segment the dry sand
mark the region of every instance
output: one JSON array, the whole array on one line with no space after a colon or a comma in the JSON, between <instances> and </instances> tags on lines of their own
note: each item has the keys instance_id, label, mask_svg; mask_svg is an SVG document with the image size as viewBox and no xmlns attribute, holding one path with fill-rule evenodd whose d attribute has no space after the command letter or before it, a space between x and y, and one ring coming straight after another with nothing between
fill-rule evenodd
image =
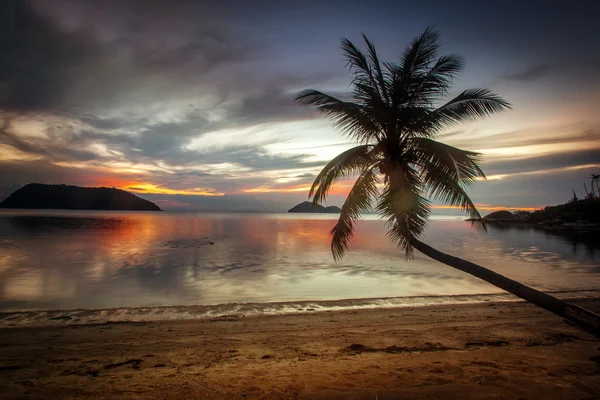
<instances>
[{"instance_id":1,"label":"dry sand","mask_svg":"<svg viewBox=\"0 0 600 400\"><path fill-rule=\"evenodd\" d=\"M600 340L545 311L524 303L490 303L486 304L327 312L286 316L222 317L214 320L170 321L142 323L110 323L99 325L0 329L0 399L88 399L380 399L594 399L600 395ZM600 311L600 300L586 300L578 303L596 312Z\"/></svg>"}]
</instances>

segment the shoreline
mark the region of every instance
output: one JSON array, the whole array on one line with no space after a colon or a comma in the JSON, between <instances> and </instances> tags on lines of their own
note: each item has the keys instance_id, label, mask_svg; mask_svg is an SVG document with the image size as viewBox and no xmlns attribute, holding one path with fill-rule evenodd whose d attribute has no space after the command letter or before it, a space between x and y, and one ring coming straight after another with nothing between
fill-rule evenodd
<instances>
[{"instance_id":1,"label":"shoreline","mask_svg":"<svg viewBox=\"0 0 600 400\"><path fill-rule=\"evenodd\" d=\"M265 302L229 303L206 305L142 306L89 309L56 309L12 310L0 311L0 328L43 327L77 325L93 325L117 322L145 322L179 320L204 320L228 316L244 317L251 316L288 315L336 311L371 310L451 305L511 302L523 302L523 300L509 293L495 293L466 294L452 295L433 295L373 298L358 298L331 300L312 300ZM564 300L574 301L600 298L600 290L583 289L570 291L549 291L546 292Z\"/></svg>"},{"instance_id":2,"label":"shoreline","mask_svg":"<svg viewBox=\"0 0 600 400\"><path fill-rule=\"evenodd\" d=\"M538 229L543 231L573 233L596 233L600 232L600 224L586 221L580 222L558 222L549 220L535 221L504 219L486 219L485 217L481 219L476 219L470 218L463 220L466 222L476 222L485 221L485 223L498 228L508 227L529 228Z\"/></svg>"},{"instance_id":3,"label":"shoreline","mask_svg":"<svg viewBox=\"0 0 600 400\"><path fill-rule=\"evenodd\" d=\"M145 322L109 322L97 325L77 325L0 329L0 391L5 399L29 398L36 399L74 398L83 399L103 399L118 398L141 399L165 398L174 399L366 399L427 398L467 399L493 398L502 399L554 399L591 398L600 391L600 340L544 310L523 302L489 302L476 304L452 304L418 307L328 311L311 313L280 315L227 316L206 320L176 320ZM579 304L596 312L600 311L600 298L579 300Z\"/></svg>"}]
</instances>

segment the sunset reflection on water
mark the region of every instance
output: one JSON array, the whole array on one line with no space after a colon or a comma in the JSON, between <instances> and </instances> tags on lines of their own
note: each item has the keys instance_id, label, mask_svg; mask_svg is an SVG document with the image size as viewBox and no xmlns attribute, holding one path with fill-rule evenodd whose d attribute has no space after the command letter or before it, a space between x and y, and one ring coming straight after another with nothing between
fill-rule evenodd
<instances>
[{"instance_id":1,"label":"sunset reflection on water","mask_svg":"<svg viewBox=\"0 0 600 400\"><path fill-rule=\"evenodd\" d=\"M500 291L493 287L418 254L409 263L394 244L388 240L384 222L372 219L360 222L349 252L341 263L333 262L329 245L329 232L335 223L335 215L262 214L191 214L108 212L4 211L0 214L0 310L43 308L98 308L136 306L178 305L276 301L487 293ZM424 239L441 250L476 262L543 290L575 290L600 288L599 265L594 248L531 229L517 230L490 228L488 235L482 235L462 220L433 220Z\"/></svg>"}]
</instances>

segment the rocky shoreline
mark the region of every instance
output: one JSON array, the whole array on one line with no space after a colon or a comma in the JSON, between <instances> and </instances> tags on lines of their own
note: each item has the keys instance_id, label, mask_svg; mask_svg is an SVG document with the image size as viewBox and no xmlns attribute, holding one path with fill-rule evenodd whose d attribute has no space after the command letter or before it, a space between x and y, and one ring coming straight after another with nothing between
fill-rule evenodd
<instances>
[{"instance_id":1,"label":"rocky shoreline","mask_svg":"<svg viewBox=\"0 0 600 400\"><path fill-rule=\"evenodd\" d=\"M497 225L521 227L529 227L548 230L574 231L579 232L600 231L600 200L596 199L586 199L584 200L571 201L567 203L555 206L550 206L532 212L522 211L511 212L507 210L497 211L489 214L481 219L486 222L493 225ZM476 219L469 219L466 221L476 221Z\"/></svg>"},{"instance_id":2,"label":"rocky shoreline","mask_svg":"<svg viewBox=\"0 0 600 400\"><path fill-rule=\"evenodd\" d=\"M558 220L553 220L538 222L517 220L491 219L486 219L484 216L483 220L488 224L491 224L495 226L503 226L526 227L547 230L573 231L582 232L589 231L600 232L600 224L586 221L565 222ZM466 219L470 222L479 221L476 219Z\"/></svg>"}]
</instances>

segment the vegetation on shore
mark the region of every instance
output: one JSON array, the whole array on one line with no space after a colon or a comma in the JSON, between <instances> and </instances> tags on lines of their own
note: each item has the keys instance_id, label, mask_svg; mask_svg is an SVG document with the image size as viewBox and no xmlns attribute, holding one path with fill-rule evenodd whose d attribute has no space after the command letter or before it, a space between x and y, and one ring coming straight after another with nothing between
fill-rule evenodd
<instances>
[{"instance_id":1,"label":"vegetation on shore","mask_svg":"<svg viewBox=\"0 0 600 400\"><path fill-rule=\"evenodd\" d=\"M506 211L496 211L482 218L486 222L493 223L516 224L526 224L548 229L573 229L577 230L582 229L600 229L600 186L598 186L599 174L592 174L591 191L588 191L586 186L586 197L580 200L574 193L572 199L566 203L553 206L548 206L532 212L519 210L514 212Z\"/></svg>"}]
</instances>

